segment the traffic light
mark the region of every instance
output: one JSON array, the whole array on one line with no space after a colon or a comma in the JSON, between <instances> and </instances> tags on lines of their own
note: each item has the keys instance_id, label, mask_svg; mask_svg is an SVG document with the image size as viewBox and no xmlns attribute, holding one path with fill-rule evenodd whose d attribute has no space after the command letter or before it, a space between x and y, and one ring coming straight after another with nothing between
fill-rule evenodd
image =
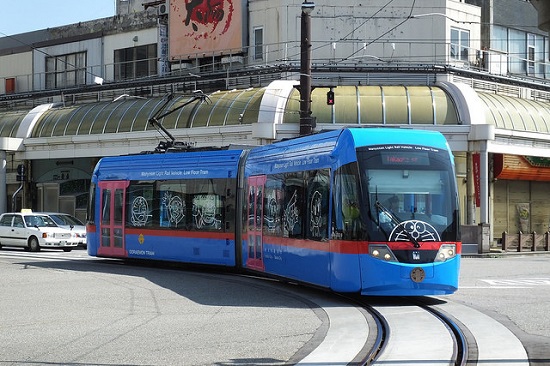
<instances>
[{"instance_id":1,"label":"traffic light","mask_svg":"<svg viewBox=\"0 0 550 366\"><path fill-rule=\"evenodd\" d=\"M23 164L19 164L17 167L17 172L16 181L26 181L26 176L25 165Z\"/></svg>"},{"instance_id":2,"label":"traffic light","mask_svg":"<svg viewBox=\"0 0 550 366\"><path fill-rule=\"evenodd\" d=\"M327 93L327 105L334 105L334 100L335 102L334 96L334 92L331 90L330 89Z\"/></svg>"}]
</instances>

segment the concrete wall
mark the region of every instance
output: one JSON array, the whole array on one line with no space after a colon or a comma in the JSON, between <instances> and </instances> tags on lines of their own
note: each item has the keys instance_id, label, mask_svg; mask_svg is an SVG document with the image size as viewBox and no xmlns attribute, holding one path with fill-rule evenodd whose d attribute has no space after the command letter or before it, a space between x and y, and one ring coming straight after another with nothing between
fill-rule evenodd
<instances>
[{"instance_id":1,"label":"concrete wall","mask_svg":"<svg viewBox=\"0 0 550 366\"><path fill-rule=\"evenodd\" d=\"M421 2L410 0L397 0L389 3L385 0L376 0L364 2L360 4L352 0L340 0L337 6L329 2L315 2L315 8L311 14L312 36L312 59L319 63L339 63L344 59L370 61L377 58L387 61L404 60L418 63L439 61L444 63L447 59L451 26L469 30L473 48L479 45L480 33L479 28L481 9L476 6L453 0L435 0L427 2ZM287 59L299 60L301 0L279 0L275 1L251 0L249 4L250 17L249 38L253 43L254 37L253 30L258 27L264 27L264 45L269 46L268 62ZM410 18L411 14L419 17Z\"/></svg>"},{"instance_id":2,"label":"concrete wall","mask_svg":"<svg viewBox=\"0 0 550 366\"><path fill-rule=\"evenodd\" d=\"M147 0L116 0L116 14L119 15L130 14L142 11L144 10L144 8L143 4L149 2L151 2Z\"/></svg>"},{"instance_id":3,"label":"concrete wall","mask_svg":"<svg viewBox=\"0 0 550 366\"><path fill-rule=\"evenodd\" d=\"M493 17L493 22L498 25L506 26L510 28L521 30L532 33L545 34L545 32L540 31L532 26L538 24L538 18L536 9L527 1L509 0L493 0L494 4L493 9L494 14Z\"/></svg>"},{"instance_id":4,"label":"concrete wall","mask_svg":"<svg viewBox=\"0 0 550 366\"><path fill-rule=\"evenodd\" d=\"M547 0L531 0L531 4L535 7L538 13L538 26L540 30L546 31L550 31L550 5Z\"/></svg>"},{"instance_id":5,"label":"concrete wall","mask_svg":"<svg viewBox=\"0 0 550 366\"><path fill-rule=\"evenodd\" d=\"M10 55L1 56L0 79L0 94L6 94L6 79L15 78L15 93L19 92L31 90L32 86L32 52L26 52Z\"/></svg>"}]
</instances>

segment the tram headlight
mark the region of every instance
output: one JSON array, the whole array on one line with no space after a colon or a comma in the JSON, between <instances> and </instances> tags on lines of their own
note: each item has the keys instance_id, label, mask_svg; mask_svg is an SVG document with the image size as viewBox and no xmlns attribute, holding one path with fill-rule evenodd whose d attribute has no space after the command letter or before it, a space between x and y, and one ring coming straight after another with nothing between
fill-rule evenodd
<instances>
[{"instance_id":1,"label":"tram headlight","mask_svg":"<svg viewBox=\"0 0 550 366\"><path fill-rule=\"evenodd\" d=\"M369 254L373 257L382 260L390 262L397 262L397 260L395 256L391 250L387 245L381 244L373 244L369 245Z\"/></svg>"},{"instance_id":2,"label":"tram headlight","mask_svg":"<svg viewBox=\"0 0 550 366\"><path fill-rule=\"evenodd\" d=\"M442 244L435 258L434 262L443 262L456 256L456 245L454 244Z\"/></svg>"}]
</instances>

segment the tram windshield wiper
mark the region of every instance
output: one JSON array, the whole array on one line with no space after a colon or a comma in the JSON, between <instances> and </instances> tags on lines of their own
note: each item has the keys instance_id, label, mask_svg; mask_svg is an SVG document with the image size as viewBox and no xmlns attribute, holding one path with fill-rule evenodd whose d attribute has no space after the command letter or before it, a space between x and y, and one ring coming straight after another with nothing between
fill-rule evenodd
<instances>
[{"instance_id":1,"label":"tram windshield wiper","mask_svg":"<svg viewBox=\"0 0 550 366\"><path fill-rule=\"evenodd\" d=\"M389 217L392 223L396 225L400 225L403 221L378 201L376 201L375 205L377 209L384 213L385 215ZM419 243L406 228L403 224L403 231L407 237L413 244L415 248L420 248L421 246Z\"/></svg>"}]
</instances>

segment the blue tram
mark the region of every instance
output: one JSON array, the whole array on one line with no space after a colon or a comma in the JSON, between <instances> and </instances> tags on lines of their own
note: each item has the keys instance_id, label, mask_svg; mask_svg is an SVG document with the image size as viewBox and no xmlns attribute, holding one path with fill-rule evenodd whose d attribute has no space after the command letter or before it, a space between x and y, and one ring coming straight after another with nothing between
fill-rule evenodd
<instances>
[{"instance_id":1,"label":"blue tram","mask_svg":"<svg viewBox=\"0 0 550 366\"><path fill-rule=\"evenodd\" d=\"M457 191L453 158L445 138L440 133L407 129L351 128L324 132L249 149L235 149L136 155L104 158L97 164L92 179L87 228L88 253L93 256L161 260L224 266L297 281L341 292L353 292L365 295L408 296L451 294L457 290L461 251Z\"/></svg>"}]
</instances>

